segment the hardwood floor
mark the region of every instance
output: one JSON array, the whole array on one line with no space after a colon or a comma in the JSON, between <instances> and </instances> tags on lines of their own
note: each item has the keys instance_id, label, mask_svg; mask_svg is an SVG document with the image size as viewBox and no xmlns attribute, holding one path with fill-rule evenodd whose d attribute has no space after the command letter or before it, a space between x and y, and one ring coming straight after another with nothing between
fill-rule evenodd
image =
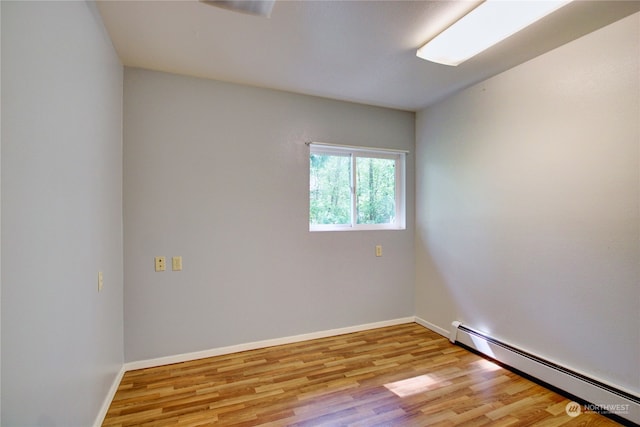
<instances>
[{"instance_id":1,"label":"hardwood floor","mask_svg":"<svg viewBox=\"0 0 640 427\"><path fill-rule=\"evenodd\" d=\"M523 426L605 426L618 424L596 413L584 413L572 418L564 411L569 400L458 346L414 323L215 357L159 367L126 372L105 419L103 426L351 426L453 426L458 425Z\"/></svg>"}]
</instances>

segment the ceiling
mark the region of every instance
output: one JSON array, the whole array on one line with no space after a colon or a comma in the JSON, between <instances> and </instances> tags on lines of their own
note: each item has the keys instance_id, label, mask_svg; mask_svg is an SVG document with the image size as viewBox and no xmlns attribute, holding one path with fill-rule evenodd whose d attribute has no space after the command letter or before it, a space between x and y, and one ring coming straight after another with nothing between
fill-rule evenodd
<instances>
[{"instance_id":1,"label":"ceiling","mask_svg":"<svg viewBox=\"0 0 640 427\"><path fill-rule=\"evenodd\" d=\"M574 39L640 10L640 1L576 1L461 65L453 67L428 62L415 57L416 49L476 6L480 1L421 0L415 1L277 0L270 18L247 15L212 6L193 0L163 1L98 1L98 7L116 50L124 65L225 81L411 111L417 111L459 90L519 64Z\"/></svg>"}]
</instances>

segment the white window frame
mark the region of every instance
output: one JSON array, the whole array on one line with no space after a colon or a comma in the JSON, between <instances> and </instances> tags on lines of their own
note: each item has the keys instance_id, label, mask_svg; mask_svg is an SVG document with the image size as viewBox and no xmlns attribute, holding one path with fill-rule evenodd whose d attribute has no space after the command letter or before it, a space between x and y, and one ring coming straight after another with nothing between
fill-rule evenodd
<instances>
[{"instance_id":1,"label":"white window frame","mask_svg":"<svg viewBox=\"0 0 640 427\"><path fill-rule=\"evenodd\" d=\"M399 150L352 146L318 142L308 143L310 150L309 154L328 155L350 156L351 162L351 224L309 224L309 231L347 231L370 230L406 230L406 157L407 151ZM356 161L358 157L369 158L379 158L395 160L395 207L396 215L393 223L377 224L357 224L357 209L356 190L357 186L356 177Z\"/></svg>"}]
</instances>

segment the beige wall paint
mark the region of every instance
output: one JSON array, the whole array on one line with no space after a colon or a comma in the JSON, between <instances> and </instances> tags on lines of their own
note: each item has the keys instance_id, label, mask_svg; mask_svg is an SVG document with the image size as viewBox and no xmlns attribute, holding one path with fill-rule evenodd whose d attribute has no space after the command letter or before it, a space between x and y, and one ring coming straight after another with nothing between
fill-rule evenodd
<instances>
[{"instance_id":1,"label":"beige wall paint","mask_svg":"<svg viewBox=\"0 0 640 427\"><path fill-rule=\"evenodd\" d=\"M640 389L640 135L640 15L636 14L472 87L417 114L416 247L416 315L447 330L455 319L570 367L638 393Z\"/></svg>"}]
</instances>

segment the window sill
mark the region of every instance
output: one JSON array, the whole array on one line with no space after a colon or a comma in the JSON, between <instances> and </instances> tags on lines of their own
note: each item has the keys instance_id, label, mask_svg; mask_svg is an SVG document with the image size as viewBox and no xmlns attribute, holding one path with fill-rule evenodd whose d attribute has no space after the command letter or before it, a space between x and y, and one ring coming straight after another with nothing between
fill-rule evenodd
<instances>
[{"instance_id":1,"label":"window sill","mask_svg":"<svg viewBox=\"0 0 640 427\"><path fill-rule=\"evenodd\" d=\"M393 225L384 226L376 225L362 225L358 226L310 226L309 229L310 232L334 232L357 231L398 231L406 230L406 227L401 227Z\"/></svg>"}]
</instances>

